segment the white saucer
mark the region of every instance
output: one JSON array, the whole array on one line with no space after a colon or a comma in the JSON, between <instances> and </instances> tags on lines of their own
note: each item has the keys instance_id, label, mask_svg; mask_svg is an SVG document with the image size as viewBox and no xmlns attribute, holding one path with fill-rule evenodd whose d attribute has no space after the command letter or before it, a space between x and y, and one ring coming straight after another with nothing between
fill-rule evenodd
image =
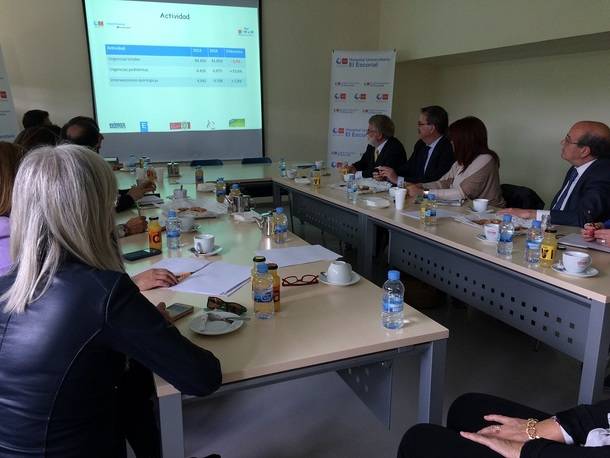
<instances>
[{"instance_id":1,"label":"white saucer","mask_svg":"<svg viewBox=\"0 0 610 458\"><path fill-rule=\"evenodd\" d=\"M332 286L349 286L354 284L358 282L361 278L361 276L355 272L352 272L352 277L350 281L346 283L337 283L329 282L326 276L326 272L320 272L319 279L321 283Z\"/></svg>"},{"instance_id":2,"label":"white saucer","mask_svg":"<svg viewBox=\"0 0 610 458\"><path fill-rule=\"evenodd\" d=\"M495 213L495 211L489 208L484 211L477 211L471 206L467 206L468 210L476 214L488 214Z\"/></svg>"},{"instance_id":3,"label":"white saucer","mask_svg":"<svg viewBox=\"0 0 610 458\"><path fill-rule=\"evenodd\" d=\"M484 234L478 234L476 237L478 240L484 242L492 244L497 244L497 241L491 241L487 239L486 238Z\"/></svg>"},{"instance_id":4,"label":"white saucer","mask_svg":"<svg viewBox=\"0 0 610 458\"><path fill-rule=\"evenodd\" d=\"M220 335L230 333L237 330L243 325L244 321L240 320L236 320L231 323L220 321L207 321L207 313L213 313L218 316L230 318L231 317L239 317L236 314L219 310L215 310L212 312L204 312L201 314L194 317L189 324L189 328L195 333L203 335Z\"/></svg>"},{"instance_id":5,"label":"white saucer","mask_svg":"<svg viewBox=\"0 0 610 458\"><path fill-rule=\"evenodd\" d=\"M552 269L557 272L568 276L584 278L593 277L599 274L599 272L595 267L589 266L585 271L578 273L571 273L566 271L562 264L557 263L552 265Z\"/></svg>"},{"instance_id":6,"label":"white saucer","mask_svg":"<svg viewBox=\"0 0 610 458\"><path fill-rule=\"evenodd\" d=\"M295 178L294 180L296 184L310 184L311 182L309 178Z\"/></svg>"},{"instance_id":7,"label":"white saucer","mask_svg":"<svg viewBox=\"0 0 610 458\"><path fill-rule=\"evenodd\" d=\"M214 256L222 252L223 248L223 247L219 245L215 245L213 250L207 253L200 253L196 251L194 247L192 249L193 253L194 253L200 256Z\"/></svg>"},{"instance_id":8,"label":"white saucer","mask_svg":"<svg viewBox=\"0 0 610 458\"><path fill-rule=\"evenodd\" d=\"M390 206L390 201L386 199L377 197L370 197L363 199L364 203L368 206L376 208L386 208Z\"/></svg>"}]
</instances>

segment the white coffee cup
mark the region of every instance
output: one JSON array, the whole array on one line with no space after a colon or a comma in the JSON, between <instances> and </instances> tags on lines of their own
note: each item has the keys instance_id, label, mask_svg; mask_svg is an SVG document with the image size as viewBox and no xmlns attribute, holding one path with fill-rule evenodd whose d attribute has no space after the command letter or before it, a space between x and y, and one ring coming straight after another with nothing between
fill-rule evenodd
<instances>
[{"instance_id":1,"label":"white coffee cup","mask_svg":"<svg viewBox=\"0 0 610 458\"><path fill-rule=\"evenodd\" d=\"M174 189L173 191L173 195L174 199L185 199L187 196L187 190L185 189Z\"/></svg>"},{"instance_id":2,"label":"white coffee cup","mask_svg":"<svg viewBox=\"0 0 610 458\"><path fill-rule=\"evenodd\" d=\"M186 232L187 232L191 231L194 225L194 220L195 222L194 216L190 215L179 216L179 222L181 231Z\"/></svg>"},{"instance_id":3,"label":"white coffee cup","mask_svg":"<svg viewBox=\"0 0 610 458\"><path fill-rule=\"evenodd\" d=\"M324 162L323 160L319 160L314 162L315 166L316 169L321 170L323 168Z\"/></svg>"},{"instance_id":4,"label":"white coffee cup","mask_svg":"<svg viewBox=\"0 0 610 458\"><path fill-rule=\"evenodd\" d=\"M585 271L591 264L591 256L586 253L575 251L567 251L563 254L562 259L563 265L566 271L570 273L581 273Z\"/></svg>"},{"instance_id":5,"label":"white coffee cup","mask_svg":"<svg viewBox=\"0 0 610 458\"><path fill-rule=\"evenodd\" d=\"M398 189L394 192L395 202L395 208L398 210L402 210L404 207L406 197L407 193L407 189L401 188L396 188Z\"/></svg>"},{"instance_id":6,"label":"white coffee cup","mask_svg":"<svg viewBox=\"0 0 610 458\"><path fill-rule=\"evenodd\" d=\"M486 240L496 242L499 240L500 235L499 224L492 223L488 223L484 225L484 235L486 239Z\"/></svg>"},{"instance_id":7,"label":"white coffee cup","mask_svg":"<svg viewBox=\"0 0 610 458\"><path fill-rule=\"evenodd\" d=\"M487 199L474 199L472 202L474 211L479 212L483 212L487 210L489 200Z\"/></svg>"},{"instance_id":8,"label":"white coffee cup","mask_svg":"<svg viewBox=\"0 0 610 458\"><path fill-rule=\"evenodd\" d=\"M339 284L348 283L352 278L352 268L350 264L346 262L342 261L332 261L327 269L326 276L330 283L335 283Z\"/></svg>"},{"instance_id":9,"label":"white coffee cup","mask_svg":"<svg viewBox=\"0 0 610 458\"><path fill-rule=\"evenodd\" d=\"M295 169L289 169L286 171L288 179L293 179L295 178L297 174L297 170Z\"/></svg>"},{"instance_id":10,"label":"white coffee cup","mask_svg":"<svg viewBox=\"0 0 610 458\"><path fill-rule=\"evenodd\" d=\"M158 184L163 182L165 172L165 168L163 167L157 167L154 169L156 174Z\"/></svg>"},{"instance_id":11,"label":"white coffee cup","mask_svg":"<svg viewBox=\"0 0 610 458\"><path fill-rule=\"evenodd\" d=\"M215 239L214 235L210 234L201 234L194 237L194 247L197 252L205 254L210 252L214 250L214 245Z\"/></svg>"}]
</instances>

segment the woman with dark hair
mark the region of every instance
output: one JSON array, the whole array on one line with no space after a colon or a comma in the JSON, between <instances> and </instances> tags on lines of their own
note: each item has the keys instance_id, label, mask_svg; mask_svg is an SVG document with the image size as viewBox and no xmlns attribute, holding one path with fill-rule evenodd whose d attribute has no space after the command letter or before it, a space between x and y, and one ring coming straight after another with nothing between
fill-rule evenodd
<instances>
[{"instance_id":1,"label":"woman with dark hair","mask_svg":"<svg viewBox=\"0 0 610 458\"><path fill-rule=\"evenodd\" d=\"M16 138L14 143L20 147L24 153L26 153L38 147L45 146L55 146L59 141L59 137L51 127L47 126L36 126L27 128L20 132Z\"/></svg>"},{"instance_id":2,"label":"woman with dark hair","mask_svg":"<svg viewBox=\"0 0 610 458\"><path fill-rule=\"evenodd\" d=\"M488 199L490 205L497 207L504 207L505 203L501 192L499 174L499 159L496 153L488 147L487 130L482 120L472 116L457 120L449 126L449 134L453 147L456 161L448 172L437 181L433 182L408 185L409 196L422 195L424 189L430 189L437 199L446 200L475 199L481 198Z\"/></svg>"},{"instance_id":3,"label":"woman with dark hair","mask_svg":"<svg viewBox=\"0 0 610 458\"><path fill-rule=\"evenodd\" d=\"M22 155L19 148L12 144L7 142L0 142L0 276L7 272L11 264L11 259L9 254L10 238L10 219L12 192L15 178L20 160Z\"/></svg>"}]
</instances>

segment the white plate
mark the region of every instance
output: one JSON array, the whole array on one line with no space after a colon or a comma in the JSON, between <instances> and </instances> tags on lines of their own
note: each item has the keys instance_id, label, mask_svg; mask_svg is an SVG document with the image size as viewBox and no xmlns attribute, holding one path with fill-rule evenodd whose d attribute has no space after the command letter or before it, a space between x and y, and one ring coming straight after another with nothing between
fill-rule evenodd
<instances>
[{"instance_id":1,"label":"white plate","mask_svg":"<svg viewBox=\"0 0 610 458\"><path fill-rule=\"evenodd\" d=\"M309 184L311 183L310 179L306 178L295 178L294 180L296 184Z\"/></svg>"},{"instance_id":2,"label":"white plate","mask_svg":"<svg viewBox=\"0 0 610 458\"><path fill-rule=\"evenodd\" d=\"M479 234L475 237L480 241L481 241L492 244L497 244L497 241L491 241L487 239L486 238L484 234Z\"/></svg>"},{"instance_id":3,"label":"white plate","mask_svg":"<svg viewBox=\"0 0 610 458\"><path fill-rule=\"evenodd\" d=\"M589 266L585 271L578 273L571 273L566 271L562 264L557 263L552 265L552 269L557 272L568 276L584 278L593 277L599 274L599 272L595 267Z\"/></svg>"},{"instance_id":4,"label":"white plate","mask_svg":"<svg viewBox=\"0 0 610 458\"><path fill-rule=\"evenodd\" d=\"M210 313L223 317L237 317L239 316L233 313L216 310L212 312L204 312L201 314L194 317L189 324L189 328L195 333L203 335L220 335L230 333L240 328L245 323L241 320L236 320L231 323L220 321L207 321L207 314Z\"/></svg>"},{"instance_id":5,"label":"white plate","mask_svg":"<svg viewBox=\"0 0 610 458\"><path fill-rule=\"evenodd\" d=\"M202 253L196 252L199 256L214 256L222 252L223 248L223 247L219 245L215 245L213 250L207 253ZM195 252L195 251L193 247L193 252Z\"/></svg>"},{"instance_id":6,"label":"white plate","mask_svg":"<svg viewBox=\"0 0 610 458\"><path fill-rule=\"evenodd\" d=\"M471 206L467 206L468 210L476 214L482 214L480 215L486 214L490 214L495 213L495 210L489 208L484 211L477 211Z\"/></svg>"},{"instance_id":7,"label":"white plate","mask_svg":"<svg viewBox=\"0 0 610 458\"><path fill-rule=\"evenodd\" d=\"M374 197L371 197L363 199L364 203L368 206L376 208L386 208L390 206L390 201L386 200L388 199Z\"/></svg>"},{"instance_id":8,"label":"white plate","mask_svg":"<svg viewBox=\"0 0 610 458\"><path fill-rule=\"evenodd\" d=\"M355 272L352 272L352 278L349 282L345 283L335 283L328 281L327 277L325 272L321 272L319 276L319 279L321 283L332 286L349 286L354 284L358 282L361 278L361 276Z\"/></svg>"}]
</instances>

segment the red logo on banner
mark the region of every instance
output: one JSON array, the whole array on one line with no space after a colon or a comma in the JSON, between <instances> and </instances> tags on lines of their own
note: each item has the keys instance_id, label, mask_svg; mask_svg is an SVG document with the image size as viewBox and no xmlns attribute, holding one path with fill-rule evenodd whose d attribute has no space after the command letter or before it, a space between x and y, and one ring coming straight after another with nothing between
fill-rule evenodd
<instances>
[{"instance_id":1,"label":"red logo on banner","mask_svg":"<svg viewBox=\"0 0 610 458\"><path fill-rule=\"evenodd\" d=\"M5 91L0 91L0 99L8 99L8 93Z\"/></svg>"}]
</instances>

